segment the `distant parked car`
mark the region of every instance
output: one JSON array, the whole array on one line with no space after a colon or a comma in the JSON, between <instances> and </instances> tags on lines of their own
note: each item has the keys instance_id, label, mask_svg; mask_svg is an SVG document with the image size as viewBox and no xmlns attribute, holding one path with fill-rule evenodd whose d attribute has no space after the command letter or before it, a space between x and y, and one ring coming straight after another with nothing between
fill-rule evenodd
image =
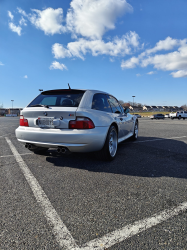
<instances>
[{"instance_id":1,"label":"distant parked car","mask_svg":"<svg viewBox=\"0 0 187 250\"><path fill-rule=\"evenodd\" d=\"M187 111L178 111L175 113L170 113L170 118L173 119L179 119L179 121L182 117L184 121L186 118L187 120Z\"/></svg>"},{"instance_id":2,"label":"distant parked car","mask_svg":"<svg viewBox=\"0 0 187 250\"><path fill-rule=\"evenodd\" d=\"M138 118L141 118L141 115L137 114L133 114Z\"/></svg>"},{"instance_id":3,"label":"distant parked car","mask_svg":"<svg viewBox=\"0 0 187 250\"><path fill-rule=\"evenodd\" d=\"M165 118L170 118L170 115L169 114L165 114Z\"/></svg>"},{"instance_id":4,"label":"distant parked car","mask_svg":"<svg viewBox=\"0 0 187 250\"><path fill-rule=\"evenodd\" d=\"M153 120L154 119L164 119L166 117L162 114L156 114L149 117Z\"/></svg>"}]
</instances>

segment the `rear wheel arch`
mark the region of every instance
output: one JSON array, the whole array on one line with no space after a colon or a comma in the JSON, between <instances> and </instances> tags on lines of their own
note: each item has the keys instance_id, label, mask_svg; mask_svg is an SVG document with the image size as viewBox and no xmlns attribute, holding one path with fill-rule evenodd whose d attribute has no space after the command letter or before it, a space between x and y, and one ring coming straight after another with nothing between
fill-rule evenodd
<instances>
[{"instance_id":1,"label":"rear wheel arch","mask_svg":"<svg viewBox=\"0 0 187 250\"><path fill-rule=\"evenodd\" d=\"M132 138L131 136L132 141L133 140L137 140L138 137L139 125L138 119L136 119L134 125ZM137 131L135 131L136 123L137 125Z\"/></svg>"},{"instance_id":2,"label":"rear wheel arch","mask_svg":"<svg viewBox=\"0 0 187 250\"><path fill-rule=\"evenodd\" d=\"M118 135L118 125L114 122L110 125L109 129L111 126L114 126L116 129Z\"/></svg>"},{"instance_id":3,"label":"rear wheel arch","mask_svg":"<svg viewBox=\"0 0 187 250\"><path fill-rule=\"evenodd\" d=\"M110 161L114 159L116 155L118 146L118 133L117 129L118 129L117 125L114 121L109 127L105 140L105 142L102 149L101 150L96 152L96 157L103 160ZM110 137L112 132L114 136L114 138L112 135L112 143L111 147L112 147L112 151L111 150L110 152ZM114 155L112 155L112 152L113 150L114 151Z\"/></svg>"},{"instance_id":4,"label":"rear wheel arch","mask_svg":"<svg viewBox=\"0 0 187 250\"><path fill-rule=\"evenodd\" d=\"M138 118L137 118L134 123L134 126L137 122L139 126L139 122Z\"/></svg>"}]
</instances>

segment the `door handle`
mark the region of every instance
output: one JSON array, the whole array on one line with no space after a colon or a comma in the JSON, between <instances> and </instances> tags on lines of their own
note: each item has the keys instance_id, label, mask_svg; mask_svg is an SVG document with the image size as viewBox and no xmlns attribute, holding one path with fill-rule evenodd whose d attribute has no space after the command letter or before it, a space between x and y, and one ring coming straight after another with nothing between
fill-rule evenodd
<instances>
[{"instance_id":1,"label":"door handle","mask_svg":"<svg viewBox=\"0 0 187 250\"><path fill-rule=\"evenodd\" d=\"M124 118L120 118L121 122L123 119Z\"/></svg>"}]
</instances>

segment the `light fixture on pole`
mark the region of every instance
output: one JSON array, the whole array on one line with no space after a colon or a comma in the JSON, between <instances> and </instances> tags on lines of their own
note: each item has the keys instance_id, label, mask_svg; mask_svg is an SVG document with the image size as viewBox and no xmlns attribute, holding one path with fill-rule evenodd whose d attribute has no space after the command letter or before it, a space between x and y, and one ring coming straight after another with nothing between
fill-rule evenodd
<instances>
[{"instance_id":1,"label":"light fixture on pole","mask_svg":"<svg viewBox=\"0 0 187 250\"><path fill-rule=\"evenodd\" d=\"M43 89L39 89L40 93L44 90Z\"/></svg>"},{"instance_id":2,"label":"light fixture on pole","mask_svg":"<svg viewBox=\"0 0 187 250\"><path fill-rule=\"evenodd\" d=\"M132 96L133 98L133 114L134 112L134 97L136 96Z\"/></svg>"},{"instance_id":3,"label":"light fixture on pole","mask_svg":"<svg viewBox=\"0 0 187 250\"><path fill-rule=\"evenodd\" d=\"M13 113L13 101L15 100L11 100L12 102L12 115Z\"/></svg>"}]
</instances>

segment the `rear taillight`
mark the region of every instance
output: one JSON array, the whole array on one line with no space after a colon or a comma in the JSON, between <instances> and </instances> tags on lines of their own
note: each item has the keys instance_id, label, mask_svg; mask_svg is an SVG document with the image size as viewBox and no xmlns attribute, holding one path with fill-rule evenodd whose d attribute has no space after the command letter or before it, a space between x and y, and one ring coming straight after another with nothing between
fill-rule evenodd
<instances>
[{"instance_id":1,"label":"rear taillight","mask_svg":"<svg viewBox=\"0 0 187 250\"><path fill-rule=\"evenodd\" d=\"M95 128L95 126L91 119L84 117L77 117L76 120L73 120L69 121L69 129L91 129Z\"/></svg>"},{"instance_id":2,"label":"rear taillight","mask_svg":"<svg viewBox=\"0 0 187 250\"><path fill-rule=\"evenodd\" d=\"M23 118L25 117L22 115L20 115L20 126L25 126L29 127L28 120Z\"/></svg>"}]
</instances>

